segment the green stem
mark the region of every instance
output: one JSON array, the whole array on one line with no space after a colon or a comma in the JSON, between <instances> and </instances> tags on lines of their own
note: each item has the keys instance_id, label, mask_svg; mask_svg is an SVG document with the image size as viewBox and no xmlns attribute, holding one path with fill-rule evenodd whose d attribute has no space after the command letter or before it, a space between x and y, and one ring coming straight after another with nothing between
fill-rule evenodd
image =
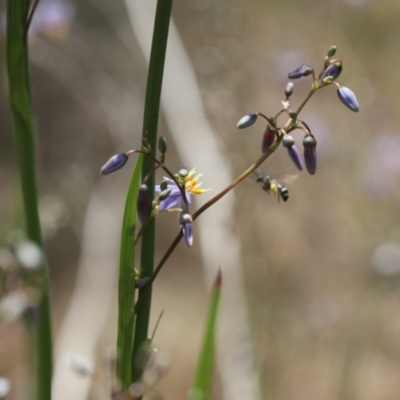
<instances>
[{"instance_id":1,"label":"green stem","mask_svg":"<svg viewBox=\"0 0 400 400\"><path fill-rule=\"evenodd\" d=\"M27 36L27 23L30 6L30 0L7 0L7 40L6 49L8 78L11 108L13 115L13 121L16 147L19 165L26 222L27 233L29 238L43 248L37 203L37 195L35 165L34 138L34 127L29 80L29 70ZM43 281L43 292L38 308L38 316L35 335L36 356L37 400L51 400L52 360L52 348L48 267L44 260L42 267Z\"/></svg>"},{"instance_id":2,"label":"green stem","mask_svg":"<svg viewBox=\"0 0 400 400\"><path fill-rule=\"evenodd\" d=\"M144 114L143 129L143 137L147 138L154 157L157 144L157 133L161 91L169 26L172 7L172 0L158 0L155 20L147 84ZM139 359L138 355L147 339L151 305L152 288L150 284L147 291L139 290L139 297L141 306L137 311L135 327L134 343L132 359L132 381L134 382L141 378L142 369L135 361ZM142 235L140 269L141 277L152 276L154 264L155 222L152 218ZM154 161L147 157L143 161L142 177L145 177L154 167ZM154 174L148 180L148 185L150 189L152 199L154 196L154 186L155 182Z\"/></svg>"}]
</instances>

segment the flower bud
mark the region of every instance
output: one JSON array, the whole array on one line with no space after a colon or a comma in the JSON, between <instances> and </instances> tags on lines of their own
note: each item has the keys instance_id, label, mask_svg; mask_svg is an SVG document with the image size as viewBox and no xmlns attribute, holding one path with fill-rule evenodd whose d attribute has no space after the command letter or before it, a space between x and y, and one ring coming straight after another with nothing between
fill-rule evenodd
<instances>
[{"instance_id":1,"label":"flower bud","mask_svg":"<svg viewBox=\"0 0 400 400\"><path fill-rule=\"evenodd\" d=\"M272 129L270 125L268 124L265 131L263 135L262 146L262 153L265 154L268 150L270 146L274 143L275 137L275 133Z\"/></svg>"},{"instance_id":2,"label":"flower bud","mask_svg":"<svg viewBox=\"0 0 400 400\"><path fill-rule=\"evenodd\" d=\"M303 163L299 153L294 143L294 141L293 137L289 135L285 135L282 140L282 142L283 146L287 148L289 157L290 157L293 162L298 169L301 170L303 169Z\"/></svg>"},{"instance_id":3,"label":"flower bud","mask_svg":"<svg viewBox=\"0 0 400 400\"><path fill-rule=\"evenodd\" d=\"M309 174L314 175L316 171L317 164L316 153L316 147L317 143L314 137L310 135L306 135L304 138L303 143L304 153L304 158L307 170Z\"/></svg>"},{"instance_id":4,"label":"flower bud","mask_svg":"<svg viewBox=\"0 0 400 400\"><path fill-rule=\"evenodd\" d=\"M309 75L314 71L312 67L310 65L304 64L302 66L296 69L290 73L288 74L288 78L291 79L298 79L302 77L305 77Z\"/></svg>"},{"instance_id":5,"label":"flower bud","mask_svg":"<svg viewBox=\"0 0 400 400\"><path fill-rule=\"evenodd\" d=\"M172 189L169 187L164 190L162 191L161 192L159 196L159 200L162 201L166 199L170 196Z\"/></svg>"},{"instance_id":6,"label":"flower bud","mask_svg":"<svg viewBox=\"0 0 400 400\"><path fill-rule=\"evenodd\" d=\"M331 46L331 47L328 51L327 53L328 57L333 57L335 55L337 48L336 46Z\"/></svg>"},{"instance_id":7,"label":"flower bud","mask_svg":"<svg viewBox=\"0 0 400 400\"><path fill-rule=\"evenodd\" d=\"M193 221L191 215L187 213L183 213L180 219L180 223L184 226L182 226L182 232L186 243L188 247L192 246L193 242L193 228L192 223Z\"/></svg>"},{"instance_id":8,"label":"flower bud","mask_svg":"<svg viewBox=\"0 0 400 400\"><path fill-rule=\"evenodd\" d=\"M158 148L161 154L162 152L162 154L166 153L167 149L167 145L166 138L164 136L160 136L158 142Z\"/></svg>"},{"instance_id":9,"label":"flower bud","mask_svg":"<svg viewBox=\"0 0 400 400\"><path fill-rule=\"evenodd\" d=\"M320 77L320 81L325 84L327 84L337 79L339 76L342 70L342 63L340 60L336 59L335 60L331 60L329 64L322 73Z\"/></svg>"},{"instance_id":10,"label":"flower bud","mask_svg":"<svg viewBox=\"0 0 400 400\"><path fill-rule=\"evenodd\" d=\"M168 186L168 181L164 180L165 181L162 181L160 185L160 189L161 191L165 190Z\"/></svg>"},{"instance_id":11,"label":"flower bud","mask_svg":"<svg viewBox=\"0 0 400 400\"><path fill-rule=\"evenodd\" d=\"M237 128L241 129L246 128L252 125L256 122L257 118L257 114L253 113L249 113L251 114L247 114L240 119L237 124Z\"/></svg>"},{"instance_id":12,"label":"flower bud","mask_svg":"<svg viewBox=\"0 0 400 400\"><path fill-rule=\"evenodd\" d=\"M113 156L105 163L101 169L100 173L103 175L109 174L123 167L126 163L128 159L128 158L127 154L123 153L118 153Z\"/></svg>"},{"instance_id":13,"label":"flower bud","mask_svg":"<svg viewBox=\"0 0 400 400\"><path fill-rule=\"evenodd\" d=\"M337 91L338 96L342 103L351 110L355 112L359 112L359 105L357 99L355 95L349 88L341 86Z\"/></svg>"},{"instance_id":14,"label":"flower bud","mask_svg":"<svg viewBox=\"0 0 400 400\"><path fill-rule=\"evenodd\" d=\"M150 195L150 191L147 185L143 184L139 186L139 189L137 201L137 211L139 220L142 224L145 223L148 218L151 211L152 205L152 201Z\"/></svg>"},{"instance_id":15,"label":"flower bud","mask_svg":"<svg viewBox=\"0 0 400 400\"><path fill-rule=\"evenodd\" d=\"M188 174L189 173L187 169L185 168L181 168L178 172L178 173L181 178L185 178Z\"/></svg>"},{"instance_id":16,"label":"flower bud","mask_svg":"<svg viewBox=\"0 0 400 400\"><path fill-rule=\"evenodd\" d=\"M145 137L143 138L142 139L142 143L143 151L148 152L149 152L151 151L151 147L147 138Z\"/></svg>"},{"instance_id":17,"label":"flower bud","mask_svg":"<svg viewBox=\"0 0 400 400\"><path fill-rule=\"evenodd\" d=\"M286 86L285 90L285 94L287 99L293 94L294 86L295 85L291 82L289 82Z\"/></svg>"}]
</instances>

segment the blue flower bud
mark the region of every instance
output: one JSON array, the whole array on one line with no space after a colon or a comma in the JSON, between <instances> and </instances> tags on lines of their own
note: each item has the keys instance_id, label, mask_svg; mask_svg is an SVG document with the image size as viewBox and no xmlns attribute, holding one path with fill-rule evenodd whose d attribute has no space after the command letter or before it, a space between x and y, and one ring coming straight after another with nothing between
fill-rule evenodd
<instances>
[{"instance_id":1,"label":"blue flower bud","mask_svg":"<svg viewBox=\"0 0 400 400\"><path fill-rule=\"evenodd\" d=\"M150 214L152 206L152 200L150 196L150 191L147 185L143 184L139 186L139 189L137 201L137 212L139 220L142 224L146 222Z\"/></svg>"},{"instance_id":2,"label":"blue flower bud","mask_svg":"<svg viewBox=\"0 0 400 400\"><path fill-rule=\"evenodd\" d=\"M298 79L302 77L305 77L309 75L314 71L312 67L310 65L304 64L287 75L289 79Z\"/></svg>"},{"instance_id":3,"label":"blue flower bud","mask_svg":"<svg viewBox=\"0 0 400 400\"><path fill-rule=\"evenodd\" d=\"M355 112L359 112L359 105L357 99L355 95L349 88L341 86L337 91L338 96L342 103L351 110Z\"/></svg>"},{"instance_id":4,"label":"blue flower bud","mask_svg":"<svg viewBox=\"0 0 400 400\"><path fill-rule=\"evenodd\" d=\"M289 157L290 157L293 162L298 169L301 170L303 169L303 163L299 153L294 143L294 141L293 137L289 135L285 135L282 140L282 142L283 146L287 148Z\"/></svg>"},{"instance_id":5,"label":"blue flower bud","mask_svg":"<svg viewBox=\"0 0 400 400\"><path fill-rule=\"evenodd\" d=\"M183 226L182 227L182 232L186 243L188 247L192 246L193 242L193 228L192 223L193 221L191 215L187 213L185 213L181 215L180 221Z\"/></svg>"},{"instance_id":6,"label":"blue flower bud","mask_svg":"<svg viewBox=\"0 0 400 400\"><path fill-rule=\"evenodd\" d=\"M331 82L337 79L339 76L342 70L342 64L341 60L335 59L336 60L331 60L329 64L322 73L319 78L321 82L326 84Z\"/></svg>"},{"instance_id":7,"label":"blue flower bud","mask_svg":"<svg viewBox=\"0 0 400 400\"><path fill-rule=\"evenodd\" d=\"M103 175L109 174L123 167L126 163L128 159L128 158L127 154L123 153L118 153L110 158L103 166L101 169L100 173Z\"/></svg>"},{"instance_id":8,"label":"blue flower bud","mask_svg":"<svg viewBox=\"0 0 400 400\"><path fill-rule=\"evenodd\" d=\"M317 164L316 153L316 147L317 143L314 137L310 135L306 135L308 136L305 136L303 141L304 153L304 158L307 170L309 174L314 175L316 171Z\"/></svg>"},{"instance_id":9,"label":"blue flower bud","mask_svg":"<svg viewBox=\"0 0 400 400\"><path fill-rule=\"evenodd\" d=\"M263 135L262 146L262 153L265 154L273 143L275 139L275 133L272 129L270 125L267 125L266 129Z\"/></svg>"},{"instance_id":10,"label":"blue flower bud","mask_svg":"<svg viewBox=\"0 0 400 400\"><path fill-rule=\"evenodd\" d=\"M241 129L246 128L252 125L256 122L257 118L257 114L253 113L249 113L251 114L247 114L241 118L237 124L237 128Z\"/></svg>"}]
</instances>

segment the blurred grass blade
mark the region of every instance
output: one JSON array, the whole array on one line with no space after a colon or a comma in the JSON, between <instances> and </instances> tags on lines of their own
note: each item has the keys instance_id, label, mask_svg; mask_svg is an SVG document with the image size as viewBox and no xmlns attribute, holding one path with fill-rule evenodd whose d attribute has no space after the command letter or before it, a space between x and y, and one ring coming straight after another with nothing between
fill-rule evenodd
<instances>
[{"instance_id":1,"label":"blurred grass blade","mask_svg":"<svg viewBox=\"0 0 400 400\"><path fill-rule=\"evenodd\" d=\"M132 358L135 305L135 285L136 281L135 272L135 250L136 206L143 159L143 154L139 154L131 179L127 195L123 220L121 240L119 275L119 306L118 310L117 367L117 376L123 389L127 389L132 382L131 360Z\"/></svg>"},{"instance_id":2,"label":"blurred grass blade","mask_svg":"<svg viewBox=\"0 0 400 400\"><path fill-rule=\"evenodd\" d=\"M20 172L25 213L27 234L30 239L43 248L37 203L37 197L34 143L34 126L30 91L28 57L27 22L30 6L30 0L7 0L7 29L6 50L9 91L18 160ZM36 386L36 399L41 400L51 400L52 360L52 348L51 325L49 298L48 267L45 260L41 268L43 289L37 312L36 329L34 333L35 342Z\"/></svg>"},{"instance_id":3,"label":"blurred grass blade","mask_svg":"<svg viewBox=\"0 0 400 400\"><path fill-rule=\"evenodd\" d=\"M208 319L203 341L202 347L198 362L194 384L188 395L188 400L204 400L208 399L213 377L213 371L215 355L215 342L217 317L220 299L221 286L222 280L221 275L221 271L219 271L213 287L211 300L208 315Z\"/></svg>"}]
</instances>

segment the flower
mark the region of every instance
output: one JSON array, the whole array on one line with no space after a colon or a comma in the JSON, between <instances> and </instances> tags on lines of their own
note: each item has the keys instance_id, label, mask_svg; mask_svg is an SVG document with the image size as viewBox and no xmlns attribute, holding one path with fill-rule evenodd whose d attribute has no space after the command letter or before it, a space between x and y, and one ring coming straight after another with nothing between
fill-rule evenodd
<instances>
[{"instance_id":1,"label":"flower","mask_svg":"<svg viewBox=\"0 0 400 400\"><path fill-rule=\"evenodd\" d=\"M185 209L185 203L182 197L182 194L180 189L174 180L164 177L164 181L168 182L168 187L172 190L167 198L161 201L158 207L159 211L166 211L172 208L176 207L181 209ZM196 171L195 167L183 178L185 189L185 194L188 205L191 203L191 194L203 194L211 189L200 189L201 183L198 181L202 174L195 175ZM161 192L164 190L160 188L160 185L157 185L155 189L157 192Z\"/></svg>"}]
</instances>

